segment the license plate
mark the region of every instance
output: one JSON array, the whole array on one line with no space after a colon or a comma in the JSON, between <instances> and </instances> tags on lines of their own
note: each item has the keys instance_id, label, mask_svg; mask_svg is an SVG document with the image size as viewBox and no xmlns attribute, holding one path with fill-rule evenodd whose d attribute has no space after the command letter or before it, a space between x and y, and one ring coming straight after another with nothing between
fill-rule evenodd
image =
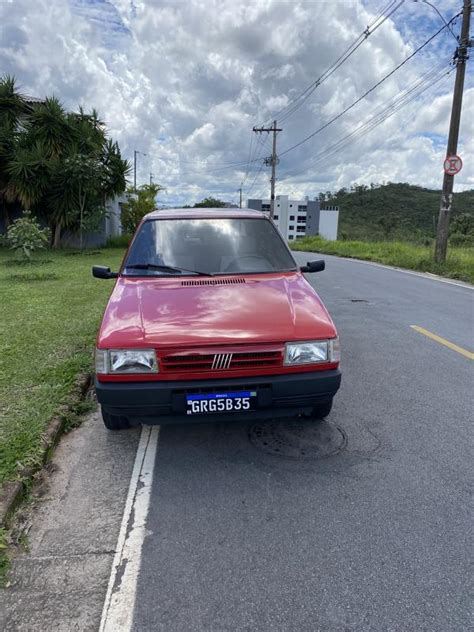
<instances>
[{"instance_id":1,"label":"license plate","mask_svg":"<svg viewBox=\"0 0 474 632\"><path fill-rule=\"evenodd\" d=\"M187 406L187 415L244 412L254 409L257 397L256 391L241 391L239 392L228 392L208 394L191 394L186 396Z\"/></svg>"}]
</instances>

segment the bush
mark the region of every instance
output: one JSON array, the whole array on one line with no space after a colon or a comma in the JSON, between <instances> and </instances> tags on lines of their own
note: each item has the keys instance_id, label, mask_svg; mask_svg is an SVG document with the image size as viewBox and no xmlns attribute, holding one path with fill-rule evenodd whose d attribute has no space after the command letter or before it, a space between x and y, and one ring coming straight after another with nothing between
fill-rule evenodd
<instances>
[{"instance_id":1,"label":"bush","mask_svg":"<svg viewBox=\"0 0 474 632\"><path fill-rule=\"evenodd\" d=\"M155 210L156 204L156 197L159 191L164 189L160 185L154 184L143 185L137 189L129 189L127 192L127 201L121 204L121 222L124 232L128 234L133 234L143 217L147 214Z\"/></svg>"},{"instance_id":2,"label":"bush","mask_svg":"<svg viewBox=\"0 0 474 632\"><path fill-rule=\"evenodd\" d=\"M455 233L449 236L449 241L450 245L456 246L473 247L474 245L474 235L470 234L463 234Z\"/></svg>"},{"instance_id":3,"label":"bush","mask_svg":"<svg viewBox=\"0 0 474 632\"><path fill-rule=\"evenodd\" d=\"M109 237L105 245L106 248L128 248L132 238L132 236L127 234L117 236Z\"/></svg>"},{"instance_id":4,"label":"bush","mask_svg":"<svg viewBox=\"0 0 474 632\"><path fill-rule=\"evenodd\" d=\"M50 238L50 231L46 228L42 229L35 218L32 216L30 211L25 211L22 217L14 221L12 225L8 228L7 237L7 241L11 249L15 250L19 257L29 260L32 254L35 250L44 249L48 245Z\"/></svg>"}]
</instances>

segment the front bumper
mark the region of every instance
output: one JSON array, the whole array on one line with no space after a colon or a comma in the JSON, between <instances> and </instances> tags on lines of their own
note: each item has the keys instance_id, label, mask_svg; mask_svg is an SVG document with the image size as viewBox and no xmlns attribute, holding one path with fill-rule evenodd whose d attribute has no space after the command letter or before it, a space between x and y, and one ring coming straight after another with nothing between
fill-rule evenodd
<instances>
[{"instance_id":1,"label":"front bumper","mask_svg":"<svg viewBox=\"0 0 474 632\"><path fill-rule=\"evenodd\" d=\"M98 401L105 410L113 415L122 415L138 423L153 424L263 419L273 417L284 417L310 413L315 406L329 402L339 389L342 374L339 369L325 371L289 374L251 378L177 381L129 382L99 382L96 378L95 385ZM196 415L186 415L186 394L219 392L224 389L229 391L248 390L257 391L257 408L253 411Z\"/></svg>"}]
</instances>

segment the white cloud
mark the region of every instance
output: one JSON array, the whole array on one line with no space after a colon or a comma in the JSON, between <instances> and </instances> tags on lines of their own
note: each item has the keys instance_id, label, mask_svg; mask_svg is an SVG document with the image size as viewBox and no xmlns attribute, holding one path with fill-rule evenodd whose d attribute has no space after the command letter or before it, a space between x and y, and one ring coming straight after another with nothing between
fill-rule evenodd
<instances>
[{"instance_id":1,"label":"white cloud","mask_svg":"<svg viewBox=\"0 0 474 632\"><path fill-rule=\"evenodd\" d=\"M138 182L148 181L150 171L168 190L160 199L166 203L187 203L210 194L233 200L246 169L217 170L224 165L247 162L252 126L269 119L332 64L380 11L380 3L346 2L281 2L270 0L189 0L185 2L113 0L17 0L13 3L0 3L0 68L15 75L25 92L37 96L55 93L71 110L79 104L97 108L128 158L140 149ZM313 196L321 190L335 189L356 182L406 181L431 187L440 187L454 74L421 98L327 160L311 166L318 155L369 117L381 104L389 101L442 58L448 63L455 44L450 35L438 37L433 44L338 121L281 160L277 193L293 192ZM438 17L425 6L407 2L357 50L347 63L317 89L296 114L285 121L277 142L281 151L296 143L349 105L403 59L441 25ZM456 180L457 189L473 187L473 87L466 91L460 142L465 167ZM244 190L255 184L250 195L267 195L269 172L255 162L244 182ZM264 136L251 142L256 155L269 155L269 140ZM447 18L458 9L455 0L447 0L445 10Z\"/></svg>"}]
</instances>

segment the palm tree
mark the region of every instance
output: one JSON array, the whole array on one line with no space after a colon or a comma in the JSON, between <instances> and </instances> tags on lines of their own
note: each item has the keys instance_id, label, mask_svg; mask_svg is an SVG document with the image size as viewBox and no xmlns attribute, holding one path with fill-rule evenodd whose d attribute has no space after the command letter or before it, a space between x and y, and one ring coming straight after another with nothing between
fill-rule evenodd
<instances>
[{"instance_id":1,"label":"palm tree","mask_svg":"<svg viewBox=\"0 0 474 632\"><path fill-rule=\"evenodd\" d=\"M104 207L107 199L113 198L125 192L127 184L126 178L130 174L132 167L130 163L126 160L122 159L121 153L117 142L107 139L103 147L102 152L101 160L104 170L104 175L102 183L102 188L104 203Z\"/></svg>"},{"instance_id":2,"label":"palm tree","mask_svg":"<svg viewBox=\"0 0 474 632\"><path fill-rule=\"evenodd\" d=\"M56 97L50 97L34 109L29 119L29 133L33 142L40 142L44 150L46 158L51 159L59 158L69 151L71 146L79 140L79 131L75 129L62 105Z\"/></svg>"},{"instance_id":3,"label":"palm tree","mask_svg":"<svg viewBox=\"0 0 474 632\"><path fill-rule=\"evenodd\" d=\"M20 139L8 163L6 170L9 177L10 189L20 201L24 208L30 208L39 202L45 194L49 185L52 166L51 161L46 158L44 146L38 141L31 146L24 142L24 139Z\"/></svg>"},{"instance_id":4,"label":"palm tree","mask_svg":"<svg viewBox=\"0 0 474 632\"><path fill-rule=\"evenodd\" d=\"M31 208L38 214L43 216L50 226L53 239L52 246L59 246L62 230L80 231L82 246L82 234L88 219L104 217L106 200L123 192L126 187L126 177L130 170L130 164L122 159L118 145L108 138L105 125L95 110L87 114L81 107L77 113L67 113L57 98L52 97L32 108L16 90L14 77L5 76L0 81L0 202L6 199L19 201L26 208Z\"/></svg>"},{"instance_id":5,"label":"palm tree","mask_svg":"<svg viewBox=\"0 0 474 632\"><path fill-rule=\"evenodd\" d=\"M5 228L10 224L10 218L9 214L8 203L14 202L17 198L17 193L12 183L10 174L7 168L10 161L14 153L16 145L18 141L20 130L26 117L32 112L24 97L17 89L14 77L6 74L0 78L0 203L3 208Z\"/></svg>"},{"instance_id":6,"label":"palm tree","mask_svg":"<svg viewBox=\"0 0 474 632\"><path fill-rule=\"evenodd\" d=\"M52 236L60 234L62 220L58 229L58 213L54 213L49 199L53 176L64 158L71 150L78 133L70 124L66 113L60 102L56 98L52 97L37 105L30 113L22 129L7 168L12 188L24 208L32 208L49 223Z\"/></svg>"}]
</instances>

